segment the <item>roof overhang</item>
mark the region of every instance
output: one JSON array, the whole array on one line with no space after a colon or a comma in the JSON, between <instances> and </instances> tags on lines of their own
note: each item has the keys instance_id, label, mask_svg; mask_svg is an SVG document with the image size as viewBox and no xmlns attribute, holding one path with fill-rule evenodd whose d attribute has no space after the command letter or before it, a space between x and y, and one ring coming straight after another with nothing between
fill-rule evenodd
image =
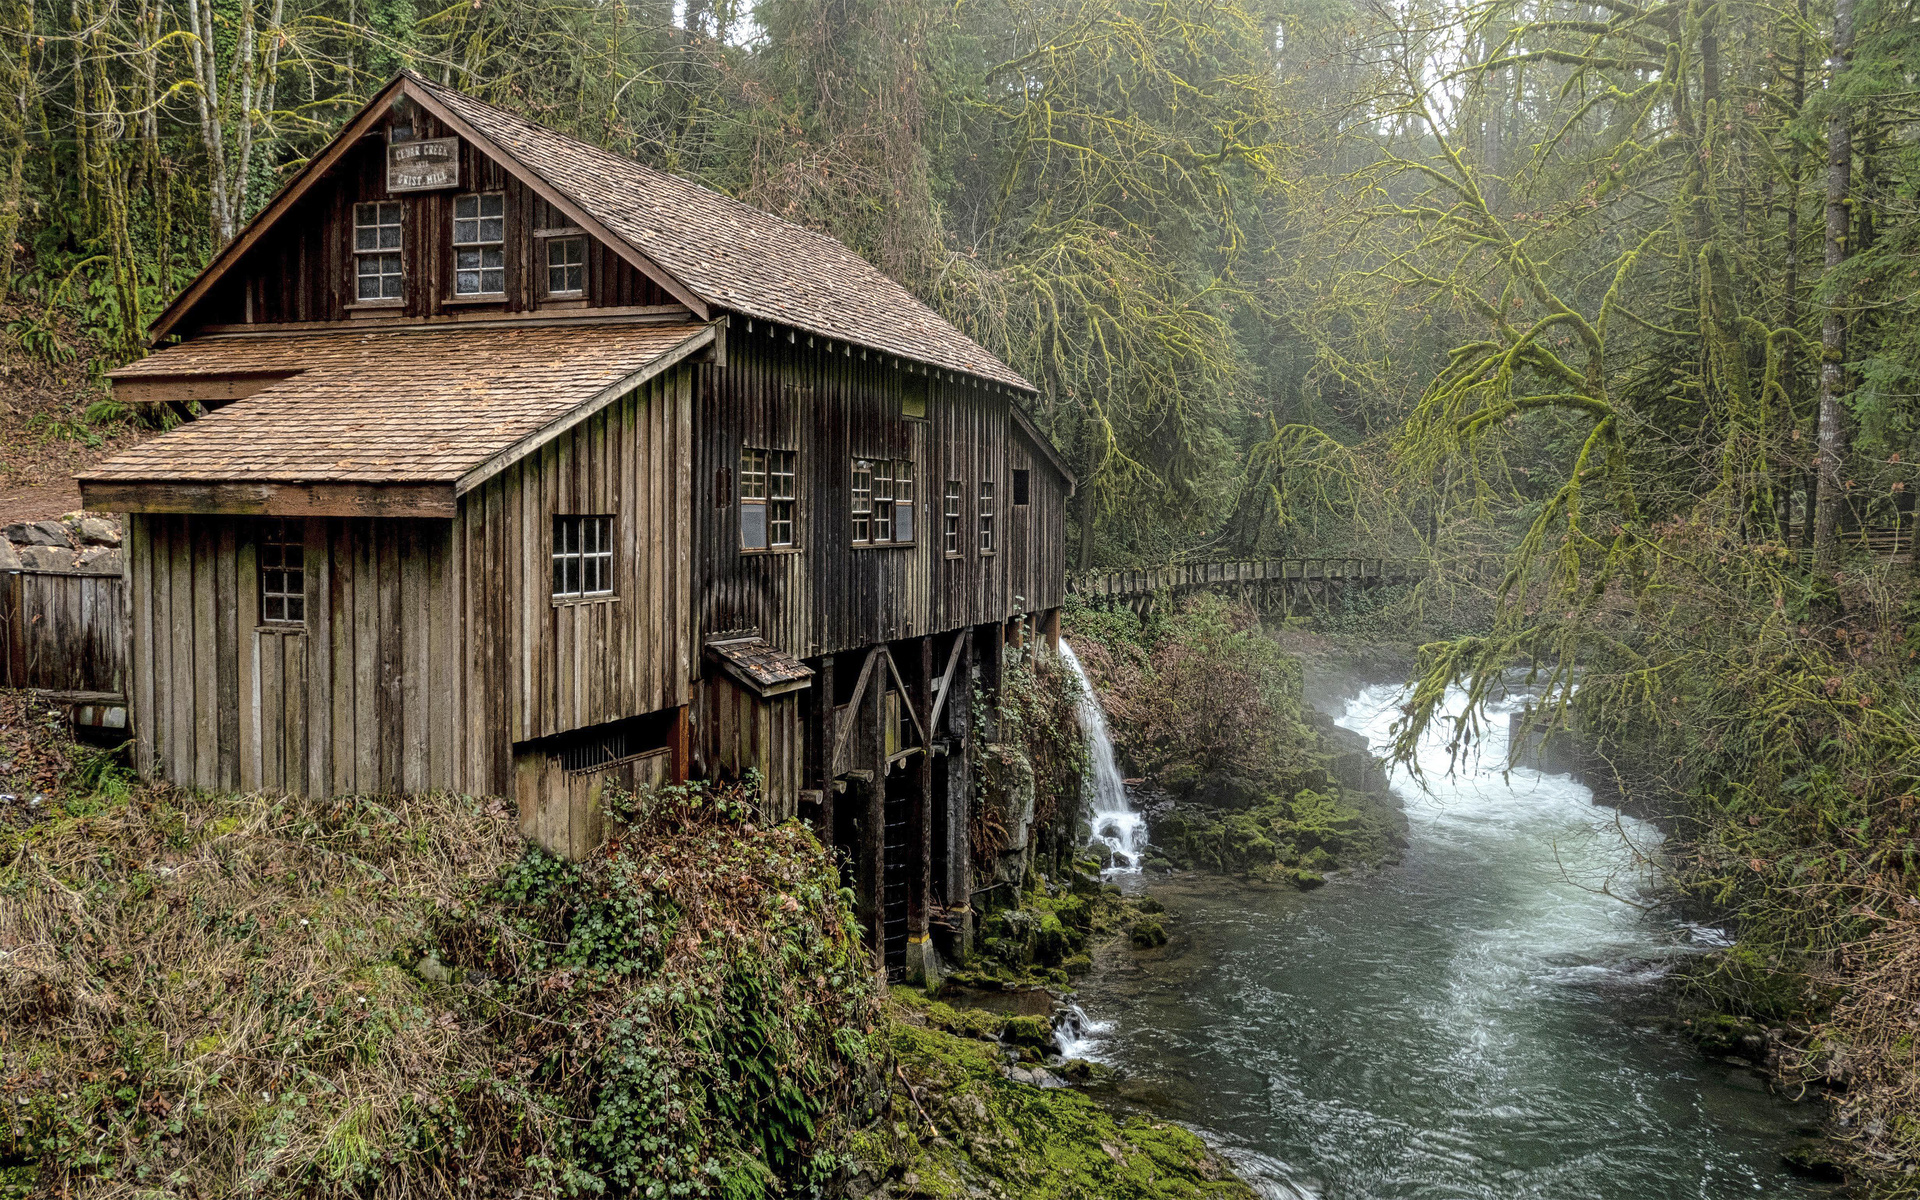
<instances>
[{"instance_id":1,"label":"roof overhang","mask_svg":"<svg viewBox=\"0 0 1920 1200\"><path fill-rule=\"evenodd\" d=\"M719 666L722 671L764 700L811 688L814 671L793 656L756 636L715 639L706 643L703 656Z\"/></svg>"},{"instance_id":2,"label":"roof overhang","mask_svg":"<svg viewBox=\"0 0 1920 1200\"><path fill-rule=\"evenodd\" d=\"M1017 403L1012 403L1008 406L1015 422L1050 465L1064 480L1070 498L1077 490L1078 481L1074 473L1070 470L1054 445Z\"/></svg>"},{"instance_id":3,"label":"roof overhang","mask_svg":"<svg viewBox=\"0 0 1920 1200\"><path fill-rule=\"evenodd\" d=\"M116 387L143 377L166 381L195 380L210 388L235 375L277 371L280 379L203 417L96 464L78 479L84 504L99 511L302 517L454 517L462 496L654 380L717 348L720 325L649 325L539 328L504 331L412 327L371 333L309 334L301 338L242 336L200 338L165 349L127 369ZM462 360L472 364L466 373L446 366Z\"/></svg>"},{"instance_id":4,"label":"roof overhang","mask_svg":"<svg viewBox=\"0 0 1920 1200\"><path fill-rule=\"evenodd\" d=\"M293 518L310 517L365 517L451 519L457 513L458 500L452 484L400 484L296 482L220 482L164 480L117 480L79 481L83 507L91 511L133 513L186 513Z\"/></svg>"}]
</instances>

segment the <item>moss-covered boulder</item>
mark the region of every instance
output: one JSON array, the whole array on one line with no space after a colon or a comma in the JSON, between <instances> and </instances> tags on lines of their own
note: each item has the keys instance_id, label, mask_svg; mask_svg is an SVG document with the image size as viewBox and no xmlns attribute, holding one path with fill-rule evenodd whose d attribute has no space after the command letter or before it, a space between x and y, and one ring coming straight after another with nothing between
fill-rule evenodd
<instances>
[{"instance_id":1,"label":"moss-covered boulder","mask_svg":"<svg viewBox=\"0 0 1920 1200\"><path fill-rule=\"evenodd\" d=\"M864 1200L999 1200L1015 1196L1023 1200L1251 1200L1256 1194L1191 1131L1169 1122L1115 1114L1074 1088L1044 1088L1010 1080L992 1047L925 1027L917 1012L899 1011L886 1036L898 1071L885 1118L849 1144L841 1193ZM1065 1072L1091 1079L1099 1072L1089 1064L1087 1070Z\"/></svg>"}]
</instances>

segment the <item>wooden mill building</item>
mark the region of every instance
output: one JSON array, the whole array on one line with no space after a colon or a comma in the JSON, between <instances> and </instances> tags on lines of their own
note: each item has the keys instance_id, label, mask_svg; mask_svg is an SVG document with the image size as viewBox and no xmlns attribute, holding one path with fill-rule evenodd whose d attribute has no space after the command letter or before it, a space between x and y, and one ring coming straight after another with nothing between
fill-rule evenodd
<instances>
[{"instance_id":1,"label":"wooden mill building","mask_svg":"<svg viewBox=\"0 0 1920 1200\"><path fill-rule=\"evenodd\" d=\"M913 970L931 930L967 930L976 685L992 690L1007 642L1053 633L1064 590L1063 519L1074 480L1022 411L1030 384L835 240L561 135L410 73L395 79L283 188L154 325L155 353L112 375L118 397L196 415L176 429L105 461L80 479L87 508L127 513L129 700L140 771L195 787L323 794L442 790L515 796L527 836L576 857L598 845L604 783L760 773L770 817L804 816L836 842L888 964Z\"/></svg>"}]
</instances>

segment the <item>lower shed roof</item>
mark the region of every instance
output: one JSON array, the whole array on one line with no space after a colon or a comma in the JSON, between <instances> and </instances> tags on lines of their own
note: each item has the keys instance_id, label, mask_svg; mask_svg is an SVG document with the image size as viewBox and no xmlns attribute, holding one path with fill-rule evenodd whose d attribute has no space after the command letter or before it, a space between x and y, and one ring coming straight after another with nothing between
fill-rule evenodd
<instances>
[{"instance_id":1,"label":"lower shed roof","mask_svg":"<svg viewBox=\"0 0 1920 1200\"><path fill-rule=\"evenodd\" d=\"M713 342L714 329L702 323L468 329L413 327L367 332L210 336L167 348L113 373L115 381L274 377L252 394L96 464L79 478L87 507L121 511L210 511L302 515L452 515L456 497L560 432Z\"/></svg>"}]
</instances>

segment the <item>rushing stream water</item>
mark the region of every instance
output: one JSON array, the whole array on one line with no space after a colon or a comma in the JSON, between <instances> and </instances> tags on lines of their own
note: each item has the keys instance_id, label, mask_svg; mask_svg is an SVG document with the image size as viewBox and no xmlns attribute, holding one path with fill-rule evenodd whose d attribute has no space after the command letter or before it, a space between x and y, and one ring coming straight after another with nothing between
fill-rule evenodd
<instances>
[{"instance_id":1,"label":"rushing stream water","mask_svg":"<svg viewBox=\"0 0 1920 1200\"><path fill-rule=\"evenodd\" d=\"M1779 1155L1817 1116L1774 1097L1753 1072L1705 1059L1660 1025L1649 987L1670 961L1718 935L1641 912L1628 902L1645 882L1637 851L1658 845L1654 828L1592 804L1588 790L1567 777L1517 770L1503 780L1505 719L1495 712L1483 762L1449 778L1438 738L1421 753L1427 789L1395 777L1412 826L1404 862L1305 893L1236 887L1196 876L1152 885L1173 915L1174 942L1160 953L1116 955L1082 990L1081 1003L1099 1023L1086 1051L1123 1069L1123 1093L1213 1134L1273 1197L1596 1200L1824 1195L1784 1170ZM1398 689L1370 687L1349 704L1341 723L1385 746Z\"/></svg>"}]
</instances>

